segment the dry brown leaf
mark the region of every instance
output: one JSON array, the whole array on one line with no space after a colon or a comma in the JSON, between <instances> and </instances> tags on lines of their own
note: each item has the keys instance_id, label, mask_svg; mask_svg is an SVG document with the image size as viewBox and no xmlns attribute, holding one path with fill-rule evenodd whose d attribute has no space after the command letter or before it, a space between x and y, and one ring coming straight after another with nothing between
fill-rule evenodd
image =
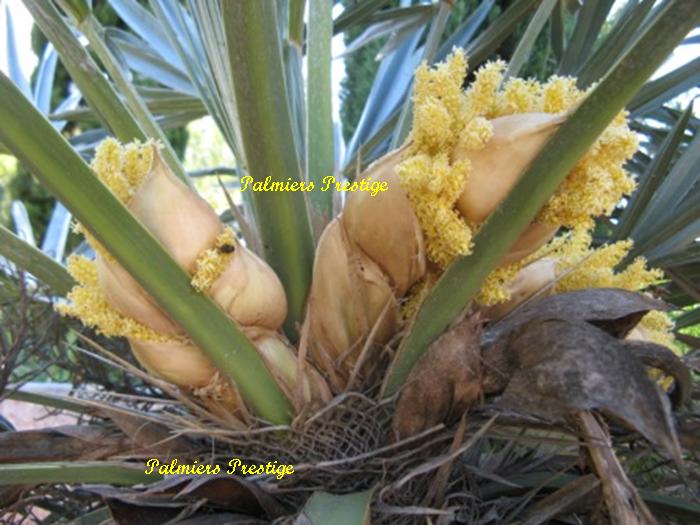
<instances>
[{"instance_id":1,"label":"dry brown leaf","mask_svg":"<svg viewBox=\"0 0 700 525\"><path fill-rule=\"evenodd\" d=\"M253 520L265 517L270 518L278 516L288 511L271 495L266 493L254 482L235 476L224 474L206 476L180 475L165 478L142 489L101 486L89 486L82 490L101 496L105 501L114 515L116 523L164 523L177 516L186 517L204 504L213 505L217 508L237 513L242 518ZM131 521L138 518L144 521ZM162 520L158 522L159 512Z\"/></svg>"},{"instance_id":2,"label":"dry brown leaf","mask_svg":"<svg viewBox=\"0 0 700 525\"><path fill-rule=\"evenodd\" d=\"M652 310L668 310L666 303L638 293L615 288L595 288L568 292L549 296L535 302L525 305L492 326L484 332L484 343L489 344L523 324L535 318L547 318L568 319L574 321L587 321L601 328L612 335L622 338L634 327L645 314Z\"/></svg>"},{"instance_id":3,"label":"dry brown leaf","mask_svg":"<svg viewBox=\"0 0 700 525\"><path fill-rule=\"evenodd\" d=\"M674 408L678 408L689 403L692 394L693 382L691 373L677 354L664 346L649 342L641 341L631 340L625 342L627 346L644 365L661 370L666 375L673 377L675 385L670 395Z\"/></svg>"},{"instance_id":4,"label":"dry brown leaf","mask_svg":"<svg viewBox=\"0 0 700 525\"><path fill-rule=\"evenodd\" d=\"M96 460L111 457L118 454L131 452L131 447L129 441L122 433L113 428L82 425L71 425L38 430L17 431L0 433L0 463L44 462L76 460Z\"/></svg>"},{"instance_id":5,"label":"dry brown leaf","mask_svg":"<svg viewBox=\"0 0 700 525\"><path fill-rule=\"evenodd\" d=\"M100 407L99 411L108 418L127 436L126 440L134 451L143 454L148 454L155 457L170 457L180 454L186 454L191 451L192 446L188 439L174 436L172 431L166 427L135 413L131 413L126 409L113 409L106 407Z\"/></svg>"},{"instance_id":6,"label":"dry brown leaf","mask_svg":"<svg viewBox=\"0 0 700 525\"><path fill-rule=\"evenodd\" d=\"M503 350L501 366L508 369L509 381L497 405L547 418L559 419L573 412L597 409L601 410L639 432L680 463L680 449L670 414L669 402L649 376L644 366L637 358L627 343L586 322L557 319L534 319L520 326L507 337L507 342L500 346Z\"/></svg>"},{"instance_id":7,"label":"dry brown leaf","mask_svg":"<svg viewBox=\"0 0 700 525\"><path fill-rule=\"evenodd\" d=\"M399 397L393 423L394 429L400 439L412 436L439 423L457 419L471 406L482 398L480 337L481 322L478 316L471 316L463 320L446 332L431 345L414 367Z\"/></svg>"}]
</instances>

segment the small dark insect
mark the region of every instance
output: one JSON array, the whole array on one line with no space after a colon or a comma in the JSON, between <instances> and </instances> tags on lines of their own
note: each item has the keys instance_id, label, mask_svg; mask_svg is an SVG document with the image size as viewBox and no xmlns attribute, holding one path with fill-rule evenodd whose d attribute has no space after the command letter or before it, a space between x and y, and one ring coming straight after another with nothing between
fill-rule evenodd
<instances>
[{"instance_id":1,"label":"small dark insect","mask_svg":"<svg viewBox=\"0 0 700 525\"><path fill-rule=\"evenodd\" d=\"M235 250L235 246L230 244L223 244L217 249L222 253L226 254L233 253Z\"/></svg>"}]
</instances>

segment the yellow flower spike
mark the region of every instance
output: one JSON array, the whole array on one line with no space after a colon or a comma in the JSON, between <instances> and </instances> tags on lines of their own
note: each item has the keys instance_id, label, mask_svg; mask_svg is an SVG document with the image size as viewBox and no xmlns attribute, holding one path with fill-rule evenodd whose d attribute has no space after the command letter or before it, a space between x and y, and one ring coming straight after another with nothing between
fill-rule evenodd
<instances>
[{"instance_id":1,"label":"yellow flower spike","mask_svg":"<svg viewBox=\"0 0 700 525\"><path fill-rule=\"evenodd\" d=\"M133 189L138 187L149 172L154 160L155 147L153 147L149 144L142 144L138 142L126 144L123 148L123 154L122 169L123 175Z\"/></svg>"},{"instance_id":2,"label":"yellow flower spike","mask_svg":"<svg viewBox=\"0 0 700 525\"><path fill-rule=\"evenodd\" d=\"M131 196L132 186L122 172L123 152L121 145L116 139L111 138L107 138L97 146L91 166L103 183L108 186L114 195L124 203L128 202Z\"/></svg>"},{"instance_id":3,"label":"yellow flower spike","mask_svg":"<svg viewBox=\"0 0 700 525\"><path fill-rule=\"evenodd\" d=\"M466 94L469 106L474 112L474 116L480 115L489 118L497 116L497 109L500 104L496 95L503 78L503 73L506 68L506 63L502 61L495 61L486 64L476 72L475 79L467 91Z\"/></svg>"},{"instance_id":4,"label":"yellow flower spike","mask_svg":"<svg viewBox=\"0 0 700 525\"><path fill-rule=\"evenodd\" d=\"M436 101L444 108L449 118L447 122L451 128L460 124L452 119L463 110L464 100L461 84L467 69L466 58L462 50L456 50L447 61L429 69L426 64L421 64L416 71L415 78L413 100L415 107L422 107L430 101Z\"/></svg>"},{"instance_id":5,"label":"yellow flower spike","mask_svg":"<svg viewBox=\"0 0 700 525\"><path fill-rule=\"evenodd\" d=\"M56 309L60 314L77 318L103 335L110 337L126 337L155 342L167 342L176 341L181 339L160 333L132 318L122 315L113 308L99 285L97 265L93 261L81 256L73 255L68 258L67 267L70 274L78 283L67 296L68 302L56 305Z\"/></svg>"},{"instance_id":6,"label":"yellow flower spike","mask_svg":"<svg viewBox=\"0 0 700 525\"><path fill-rule=\"evenodd\" d=\"M420 223L426 240L426 252L430 260L444 268L455 256L469 253L471 246L472 232L464 220L454 208L454 204L466 175L468 163L462 161L451 166L446 154L441 154L433 157L418 155L410 157L396 167L396 172Z\"/></svg>"},{"instance_id":7,"label":"yellow flower spike","mask_svg":"<svg viewBox=\"0 0 700 525\"><path fill-rule=\"evenodd\" d=\"M503 115L533 112L544 112L542 101L540 84L533 80L526 80L518 78L512 78L507 81L503 88L503 96L499 97L498 106L498 114Z\"/></svg>"},{"instance_id":8,"label":"yellow flower spike","mask_svg":"<svg viewBox=\"0 0 700 525\"><path fill-rule=\"evenodd\" d=\"M590 248L591 237L589 232L581 231L575 233L570 239L559 246L552 255L557 260L557 273L563 277L556 283L556 292L562 292L586 288L615 287L633 291L641 290L649 286L663 277L663 272L658 269L650 269L646 267L646 261L643 257L638 258L621 272L615 273L615 268L626 256L632 246L632 240L626 240L604 245L595 249Z\"/></svg>"},{"instance_id":9,"label":"yellow flower spike","mask_svg":"<svg viewBox=\"0 0 700 525\"><path fill-rule=\"evenodd\" d=\"M453 135L453 130L450 124L450 117L448 111L437 98L429 97L416 107L414 115L414 120L415 132L413 136L415 144L428 151L439 151L450 145Z\"/></svg>"},{"instance_id":10,"label":"yellow flower spike","mask_svg":"<svg viewBox=\"0 0 700 525\"><path fill-rule=\"evenodd\" d=\"M468 123L470 124L462 129L460 133L456 148L463 150L478 150L484 147L492 136L493 132L493 128L490 121L482 117L476 117Z\"/></svg>"},{"instance_id":11,"label":"yellow flower spike","mask_svg":"<svg viewBox=\"0 0 700 525\"><path fill-rule=\"evenodd\" d=\"M559 113L567 110L578 103L585 96L585 92L578 90L576 86L576 80L571 77L566 77L552 76L542 88L542 111L549 113Z\"/></svg>"},{"instance_id":12,"label":"yellow flower spike","mask_svg":"<svg viewBox=\"0 0 700 525\"><path fill-rule=\"evenodd\" d=\"M447 238L426 233L426 248L430 259L443 267L464 250L465 241L505 197L567 115L589 92L577 89L575 78L554 76L543 85L533 80L511 79L503 83L504 62L488 63L476 72L475 80L465 92L461 88L466 62L463 52L457 51L444 63L430 69L423 65L416 72L413 127L402 164L397 171L425 232L438 232L445 222L451 224ZM591 227L594 217L611 213L620 198L634 189L634 182L621 166L636 152L637 139L627 126L625 113L621 112L572 171L538 215L536 222L542 225L528 230L516 250L521 257L537 249L555 233L558 225L576 229ZM458 228L445 212L455 206L436 189L449 185L446 173L463 180L465 185L456 205L465 219L464 226ZM460 169L451 172L441 159L445 154L452 163L462 162ZM446 249L448 241L460 243L460 248ZM514 262L515 256L505 257L502 265ZM457 240L454 235L460 228L463 232L462 239ZM532 243L529 252L523 244L526 239Z\"/></svg>"},{"instance_id":13,"label":"yellow flower spike","mask_svg":"<svg viewBox=\"0 0 700 525\"><path fill-rule=\"evenodd\" d=\"M505 267L505 273L499 268L493 272L485 284L478 299L479 304L492 307L485 310L485 314L494 321L511 311L539 289L547 288L547 293L560 293L580 289L610 287L636 291L642 290L663 278L663 271L647 268L645 259L641 257L636 259L624 269L616 273L615 269L627 255L632 246L632 240L625 240L591 249L591 233L585 230L579 230L556 238L536 252L516 263Z\"/></svg>"}]
</instances>

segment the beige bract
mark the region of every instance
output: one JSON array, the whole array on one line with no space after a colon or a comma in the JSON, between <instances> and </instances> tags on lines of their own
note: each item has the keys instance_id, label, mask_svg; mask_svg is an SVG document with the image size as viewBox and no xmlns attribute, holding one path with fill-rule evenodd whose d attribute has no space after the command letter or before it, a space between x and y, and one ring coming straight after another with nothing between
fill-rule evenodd
<instances>
[{"instance_id":1,"label":"beige bract","mask_svg":"<svg viewBox=\"0 0 700 525\"><path fill-rule=\"evenodd\" d=\"M265 337L257 339L258 347L272 373L288 391L294 390L301 374L305 401L314 402L327 398L322 379L309 367L299 367L292 349L277 332L286 318L287 306L284 290L274 271L263 261L237 241L232 231L224 226L212 208L169 170L162 160L155 145L151 143L122 146L115 139L107 139L98 146L92 166L97 175L126 206L192 279L193 290L208 294L236 322L246 330L265 330ZM144 289L103 247L87 234L97 254L94 261L81 257L72 257L68 267L78 284L68 296L69 302L58 307L62 313L80 318L85 324L108 336L127 337L137 359L153 375L193 392L217 414L226 409L240 417L247 414L234 385L219 376L217 369L204 352L188 339L180 326L164 312ZM286 371L277 370L278 365L292 368Z\"/></svg>"}]
</instances>

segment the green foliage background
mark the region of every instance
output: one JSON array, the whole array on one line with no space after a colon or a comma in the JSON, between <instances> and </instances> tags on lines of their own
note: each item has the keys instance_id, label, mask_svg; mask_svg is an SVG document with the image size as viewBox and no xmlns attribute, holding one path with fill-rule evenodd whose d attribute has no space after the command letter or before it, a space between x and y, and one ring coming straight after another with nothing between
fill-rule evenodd
<instances>
[{"instance_id":1,"label":"green foliage background","mask_svg":"<svg viewBox=\"0 0 700 525\"><path fill-rule=\"evenodd\" d=\"M373 42L346 56L345 61L346 75L341 84L341 120L343 135L346 141L350 139L358 123L379 65L376 56L386 41L386 37ZM535 43L531 57L520 76L533 77L542 80L554 73L555 61L551 55L551 49L549 43L549 30L544 29ZM445 34L450 35L479 5L482 0L456 0L451 11ZM506 60L511 56L527 25L528 19L520 25L491 58L500 58ZM483 25L488 25L515 1L513 0L497 0ZM346 34L346 44L356 38L365 28L361 25L349 30ZM343 0L342 4L347 8L363 0ZM386 7L399 7L400 1L394 0Z\"/></svg>"},{"instance_id":2,"label":"green foliage background","mask_svg":"<svg viewBox=\"0 0 700 525\"><path fill-rule=\"evenodd\" d=\"M13 170L10 165L0 165L0 177L4 178L4 193L0 193L0 223L11 227L8 211L12 200L21 200L26 207L37 239L41 239L48 224L55 200L46 189L35 182L29 173L20 165L13 163L17 166ZM113 9L109 5L108 0L94 0L93 13L103 26L127 29ZM65 99L69 92L70 76L59 60L56 69L51 104L52 108ZM181 161L184 157L189 135L185 127L166 130L166 135ZM35 25L31 34L32 49L39 58L47 43L47 39ZM63 132L68 136L76 132L76 128L69 125ZM85 123L81 125L82 130L98 127L97 123L93 124ZM36 81L36 70L31 79L32 87ZM146 6L146 0L138 0ZM155 83L143 80L143 84Z\"/></svg>"}]
</instances>

